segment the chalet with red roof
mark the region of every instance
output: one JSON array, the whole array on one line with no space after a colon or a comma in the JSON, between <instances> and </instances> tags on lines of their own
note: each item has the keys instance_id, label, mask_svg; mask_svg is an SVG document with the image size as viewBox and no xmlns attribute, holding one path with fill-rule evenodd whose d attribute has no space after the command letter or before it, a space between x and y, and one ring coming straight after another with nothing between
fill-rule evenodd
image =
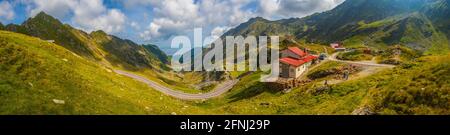
<instances>
[{"instance_id":1,"label":"chalet with red roof","mask_svg":"<svg viewBox=\"0 0 450 135\"><path fill-rule=\"evenodd\" d=\"M343 45L342 43L333 43L329 45L331 46L329 47L331 47L337 51L345 51L346 49Z\"/></svg>"},{"instance_id":2,"label":"chalet with red roof","mask_svg":"<svg viewBox=\"0 0 450 135\"><path fill-rule=\"evenodd\" d=\"M318 61L318 57L313 55L308 54L307 50L302 50L296 47L290 47L287 49L282 51L281 54L280 64L281 68L281 77L284 78L298 78L307 71L310 66Z\"/></svg>"}]
</instances>

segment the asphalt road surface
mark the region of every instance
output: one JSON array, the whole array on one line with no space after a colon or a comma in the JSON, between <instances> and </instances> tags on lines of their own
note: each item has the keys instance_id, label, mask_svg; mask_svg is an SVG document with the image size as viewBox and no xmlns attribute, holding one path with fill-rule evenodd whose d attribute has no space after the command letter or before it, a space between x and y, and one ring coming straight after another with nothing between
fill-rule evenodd
<instances>
[{"instance_id":1,"label":"asphalt road surface","mask_svg":"<svg viewBox=\"0 0 450 135\"><path fill-rule=\"evenodd\" d=\"M227 92L235 86L239 80L240 79L230 80L229 80L218 85L215 89L208 93L202 94L195 94L185 93L181 91L175 90L172 89L161 85L144 77L131 73L120 70L114 70L115 73L132 78L136 80L144 83L148 85L154 89L168 95L179 99L188 100L204 100L212 98L217 97ZM340 53L334 53L333 55L328 58L328 60L333 61L346 63L353 64L368 66L375 67L380 67L393 68L396 66L384 64L369 63L367 62L345 61L336 59L336 56Z\"/></svg>"},{"instance_id":2,"label":"asphalt road surface","mask_svg":"<svg viewBox=\"0 0 450 135\"><path fill-rule=\"evenodd\" d=\"M115 73L132 78L136 80L144 83L148 85L154 89L161 92L165 94L179 99L188 100L204 100L220 96L228 91L233 88L233 87L239 80L240 79L230 80L218 85L215 89L208 93L202 94L194 94L184 93L180 91L171 89L161 85L144 77L131 73L120 70L114 70Z\"/></svg>"}]
</instances>

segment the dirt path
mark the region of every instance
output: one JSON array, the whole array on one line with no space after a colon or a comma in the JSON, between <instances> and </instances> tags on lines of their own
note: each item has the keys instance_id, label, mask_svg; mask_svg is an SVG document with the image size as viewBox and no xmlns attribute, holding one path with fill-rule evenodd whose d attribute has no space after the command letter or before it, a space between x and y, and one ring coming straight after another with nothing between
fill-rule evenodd
<instances>
[{"instance_id":1,"label":"dirt path","mask_svg":"<svg viewBox=\"0 0 450 135\"><path fill-rule=\"evenodd\" d=\"M396 66L392 65L382 64L378 64L371 62L364 62L358 61L360 62L353 61L349 61L339 60L336 58L339 53L335 53L328 58L331 61L341 62L346 63L360 65L364 66L379 67L393 68Z\"/></svg>"},{"instance_id":2,"label":"dirt path","mask_svg":"<svg viewBox=\"0 0 450 135\"><path fill-rule=\"evenodd\" d=\"M215 89L208 93L202 94L190 94L168 88L148 79L144 77L131 73L119 70L114 70L115 73L132 78L136 80L144 83L148 85L156 90L168 95L179 99L188 100L201 100L208 99L220 96L228 91L233 88L234 84L235 86L238 81L239 83L239 79L234 80L230 80L218 85Z\"/></svg>"},{"instance_id":3,"label":"dirt path","mask_svg":"<svg viewBox=\"0 0 450 135\"><path fill-rule=\"evenodd\" d=\"M381 70L384 69L388 68L392 68L396 67L394 65L380 64L375 63L374 60L370 61L357 61L359 62L351 61L347 61L339 60L336 58L339 53L335 53L329 57L328 60L337 62L341 62L351 64L359 65L364 66L364 69L360 72L356 74L352 75L350 75L348 80L336 79L335 79L328 81L328 84L336 84L351 80L353 80L369 76L376 73Z\"/></svg>"},{"instance_id":4,"label":"dirt path","mask_svg":"<svg viewBox=\"0 0 450 135\"><path fill-rule=\"evenodd\" d=\"M348 80L338 79L333 79L328 81L328 84L332 85L334 84L338 84L343 82L348 81L354 80L366 77L376 73L382 70L383 69L387 69L384 67L365 67L363 70L353 75L350 75Z\"/></svg>"}]
</instances>

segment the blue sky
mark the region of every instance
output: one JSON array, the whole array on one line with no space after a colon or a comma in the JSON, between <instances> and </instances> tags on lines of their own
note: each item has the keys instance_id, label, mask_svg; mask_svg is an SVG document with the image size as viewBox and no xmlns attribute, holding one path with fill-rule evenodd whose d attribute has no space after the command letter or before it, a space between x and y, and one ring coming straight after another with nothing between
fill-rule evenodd
<instances>
[{"instance_id":1,"label":"blue sky","mask_svg":"<svg viewBox=\"0 0 450 135\"><path fill-rule=\"evenodd\" d=\"M169 53L173 53L174 49L170 49L171 38L178 35L184 35L191 36L194 28L203 28L204 37L209 36L219 36L224 32L246 21L251 18L258 16L273 20L296 17L302 17L317 12L322 12L333 8L345 0L0 0L0 23L5 24L13 23L19 24L28 18L32 17L41 11L43 11L55 17L63 22L71 25L79 29L89 32L96 30L102 30L110 34L123 38L130 39L140 44L144 44L151 43L159 45L162 49Z\"/></svg>"}]
</instances>

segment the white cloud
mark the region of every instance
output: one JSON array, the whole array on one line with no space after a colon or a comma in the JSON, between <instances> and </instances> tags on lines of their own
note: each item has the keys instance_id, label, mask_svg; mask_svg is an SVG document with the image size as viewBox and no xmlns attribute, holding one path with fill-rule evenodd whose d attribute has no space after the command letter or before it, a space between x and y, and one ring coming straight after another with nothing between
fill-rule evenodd
<instances>
[{"instance_id":1,"label":"white cloud","mask_svg":"<svg viewBox=\"0 0 450 135\"><path fill-rule=\"evenodd\" d=\"M147 39L154 38L158 38L162 36L165 38L168 36L175 34L179 34L185 32L188 28L192 28L196 27L200 23L203 18L199 16L199 6L195 4L193 0L166 0L164 1L154 2L153 5L155 8L153 10L155 18L153 20L146 31L144 31L145 36Z\"/></svg>"},{"instance_id":2,"label":"white cloud","mask_svg":"<svg viewBox=\"0 0 450 135\"><path fill-rule=\"evenodd\" d=\"M72 22L75 26L80 28L88 32L96 30L103 30L108 33L114 33L121 32L125 26L126 17L120 10L116 9L107 9L104 5L102 0L31 0L25 3L32 3L32 10L30 11L30 15L33 16L42 11L47 13L60 19L73 14L71 18Z\"/></svg>"},{"instance_id":3,"label":"white cloud","mask_svg":"<svg viewBox=\"0 0 450 135\"><path fill-rule=\"evenodd\" d=\"M230 27L234 27L244 22L253 17L260 16L270 19L278 19L294 17L303 17L312 13L325 11L333 8L345 0L258 0L200 0L196 1L192 0L166 0L162 1L150 0L133 0L127 1L128 5L141 5L153 7L153 15L154 19L146 29L139 34L146 40L162 39L166 39L171 36L183 34L186 35L186 32L191 32L196 27L201 27L208 32L219 31L221 27L225 28ZM257 5L253 9L246 7L250 4Z\"/></svg>"},{"instance_id":4,"label":"white cloud","mask_svg":"<svg viewBox=\"0 0 450 135\"><path fill-rule=\"evenodd\" d=\"M260 11L261 15L270 19L275 18L284 18L299 17L303 17L317 12L321 12L332 9L333 8L341 3L345 1L346 0L261 0L259 3L260 7L261 7Z\"/></svg>"},{"instance_id":5,"label":"white cloud","mask_svg":"<svg viewBox=\"0 0 450 135\"><path fill-rule=\"evenodd\" d=\"M29 1L28 4L35 4L31 6L33 6L33 8L30 12L30 16L34 16L38 14L39 12L43 11L52 15L58 18L63 18L68 14L69 14L72 8L73 7L77 4L76 3L75 1L55 0L31 0L33 1Z\"/></svg>"},{"instance_id":6,"label":"white cloud","mask_svg":"<svg viewBox=\"0 0 450 135\"><path fill-rule=\"evenodd\" d=\"M230 27L223 26L225 27L216 27L211 31L211 35L214 39L218 38L223 35L226 31L230 29Z\"/></svg>"},{"instance_id":7,"label":"white cloud","mask_svg":"<svg viewBox=\"0 0 450 135\"><path fill-rule=\"evenodd\" d=\"M82 28L87 31L99 30L103 30L108 33L114 33L122 31L126 21L126 17L120 10L116 9L107 9L103 4L103 0L79 0L75 7L73 8L74 14L72 21L77 24Z\"/></svg>"},{"instance_id":8,"label":"white cloud","mask_svg":"<svg viewBox=\"0 0 450 135\"><path fill-rule=\"evenodd\" d=\"M185 34L197 27L201 27L205 30L211 30L217 26L229 27L234 26L246 21L251 17L256 16L251 11L243 10L242 7L254 0L226 0L221 1L215 0L201 0L196 2L193 0L176 0L154 1L150 0L149 3L153 6L154 18L147 30L141 33L141 37L145 37L146 40L158 38L168 38L174 35Z\"/></svg>"},{"instance_id":9,"label":"white cloud","mask_svg":"<svg viewBox=\"0 0 450 135\"><path fill-rule=\"evenodd\" d=\"M262 16L269 18L270 18L272 14L273 14L277 11L279 10L279 2L281 1L277 0L261 0L259 4L260 8L260 9Z\"/></svg>"},{"instance_id":10,"label":"white cloud","mask_svg":"<svg viewBox=\"0 0 450 135\"><path fill-rule=\"evenodd\" d=\"M149 40L153 38L154 37L158 37L162 34L158 31L160 31L161 26L155 23L151 23L148 28L148 30L143 31L145 32L140 33L140 37L145 40Z\"/></svg>"},{"instance_id":11,"label":"white cloud","mask_svg":"<svg viewBox=\"0 0 450 135\"><path fill-rule=\"evenodd\" d=\"M136 7L137 6L149 6L155 2L157 0L113 0L121 3L125 6L125 7L131 9Z\"/></svg>"},{"instance_id":12,"label":"white cloud","mask_svg":"<svg viewBox=\"0 0 450 135\"><path fill-rule=\"evenodd\" d=\"M15 13L12 6L10 2L6 1L2 1L1 3L0 1L0 20L4 20L2 19L9 20L13 20L15 16Z\"/></svg>"},{"instance_id":13,"label":"white cloud","mask_svg":"<svg viewBox=\"0 0 450 135\"><path fill-rule=\"evenodd\" d=\"M109 0L112 2L120 2L124 8L120 9L132 14L129 19L118 9L109 9L104 5L103 0L19 0L26 1L33 5L29 12L33 15L41 11L43 11L60 19L70 20L74 26L87 31L91 31L100 29L112 34L122 32L128 27L131 29L128 33L137 33L135 36L145 41L162 42L173 36L180 35L187 35L192 34L193 29L197 27L202 27L205 33L211 33L212 36L217 36L253 17L261 16L271 20L295 17L302 17L316 12L320 12L331 9L345 0ZM135 17L136 13L143 14L143 18ZM140 20L129 20L139 18ZM0 11L5 9L1 7ZM141 19L147 17L149 19Z\"/></svg>"},{"instance_id":14,"label":"white cloud","mask_svg":"<svg viewBox=\"0 0 450 135\"><path fill-rule=\"evenodd\" d=\"M141 28L139 24L137 22L133 21L129 24L129 25L136 30L139 30Z\"/></svg>"}]
</instances>

